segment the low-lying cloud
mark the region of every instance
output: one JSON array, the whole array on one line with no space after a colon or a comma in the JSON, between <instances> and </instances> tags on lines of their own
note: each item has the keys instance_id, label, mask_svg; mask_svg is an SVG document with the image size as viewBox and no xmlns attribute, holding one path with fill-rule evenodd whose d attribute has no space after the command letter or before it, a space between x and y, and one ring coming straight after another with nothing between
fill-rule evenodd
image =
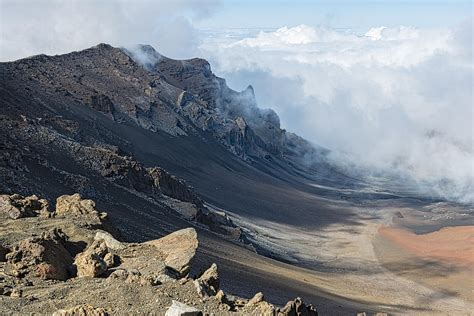
<instances>
[{"instance_id":1,"label":"low-lying cloud","mask_svg":"<svg viewBox=\"0 0 474 316\"><path fill-rule=\"evenodd\" d=\"M241 89L250 83L254 86L260 106L273 108L279 113L283 127L296 132L315 143L333 150L334 155L340 163L360 166L368 169L385 171L389 174L413 179L427 192L463 202L474 202L473 101L472 19L452 28L422 29L411 27L374 27L361 34L350 31L308 26L284 27L272 32L262 32L250 37L234 40L204 41L200 49L211 62L219 75L226 78L231 86Z\"/></svg>"}]
</instances>

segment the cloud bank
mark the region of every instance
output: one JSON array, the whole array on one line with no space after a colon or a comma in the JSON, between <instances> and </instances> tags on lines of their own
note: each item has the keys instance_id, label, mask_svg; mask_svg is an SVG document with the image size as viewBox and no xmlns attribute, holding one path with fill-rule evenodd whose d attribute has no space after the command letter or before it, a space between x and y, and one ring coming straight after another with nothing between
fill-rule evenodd
<instances>
[{"instance_id":1,"label":"cloud bank","mask_svg":"<svg viewBox=\"0 0 474 316\"><path fill-rule=\"evenodd\" d=\"M206 40L200 47L204 55L211 60L215 70L235 88L241 89L250 83L254 86L260 106L273 108L279 113L283 126L318 144L333 150L334 158L344 166L357 166L391 175L390 180L396 177L414 180L424 192L463 202L474 202L473 98L472 19L450 29L420 29L412 27L374 27L361 34L348 30L340 30L302 25L282 28L269 32L261 32L247 38L227 40L233 36L222 36L222 41Z\"/></svg>"},{"instance_id":2,"label":"cloud bank","mask_svg":"<svg viewBox=\"0 0 474 316\"><path fill-rule=\"evenodd\" d=\"M150 44L160 49L162 54L172 56L176 58L188 58L197 55L198 38L197 31L193 25L193 21L198 21L210 15L218 5L216 0L128 0L106 1L84 0L0 0L0 61L7 61L42 53L49 54L59 54L90 47L102 42L117 46L126 46L138 44Z\"/></svg>"}]
</instances>

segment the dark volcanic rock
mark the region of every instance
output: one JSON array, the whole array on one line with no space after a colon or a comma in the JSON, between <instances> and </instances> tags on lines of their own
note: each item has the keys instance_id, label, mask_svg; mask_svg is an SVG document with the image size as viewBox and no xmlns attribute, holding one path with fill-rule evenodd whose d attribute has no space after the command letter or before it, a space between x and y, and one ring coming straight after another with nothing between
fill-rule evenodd
<instances>
[{"instance_id":1,"label":"dark volcanic rock","mask_svg":"<svg viewBox=\"0 0 474 316\"><path fill-rule=\"evenodd\" d=\"M108 114L113 118L114 105L108 96L101 94L99 95L94 95L90 96L90 106L94 109L105 114Z\"/></svg>"},{"instance_id":2,"label":"dark volcanic rock","mask_svg":"<svg viewBox=\"0 0 474 316\"><path fill-rule=\"evenodd\" d=\"M0 262L4 262L6 259L6 254L11 251L10 250L10 249L4 245L0 242Z\"/></svg>"},{"instance_id":3,"label":"dark volcanic rock","mask_svg":"<svg viewBox=\"0 0 474 316\"><path fill-rule=\"evenodd\" d=\"M156 188L160 189L162 193L176 199L183 201L192 203L199 207L203 207L203 202L197 195L192 188L188 186L184 180L180 179L164 170L163 168L157 167L148 169L148 172L153 180L153 183Z\"/></svg>"}]
</instances>

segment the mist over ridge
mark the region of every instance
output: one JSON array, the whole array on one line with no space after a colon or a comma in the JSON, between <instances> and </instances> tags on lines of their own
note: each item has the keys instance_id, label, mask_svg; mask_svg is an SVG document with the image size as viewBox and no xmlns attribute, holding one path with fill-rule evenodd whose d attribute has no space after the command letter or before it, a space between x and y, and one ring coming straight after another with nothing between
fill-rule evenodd
<instances>
[{"instance_id":1,"label":"mist over ridge","mask_svg":"<svg viewBox=\"0 0 474 316\"><path fill-rule=\"evenodd\" d=\"M335 161L349 170L360 169L359 173L390 185L390 181L408 181L406 185L432 195L464 203L473 203L474 160L472 128L473 124L472 89L472 20L468 19L451 28L425 29L404 26L396 27L374 27L366 31L342 30L304 25L280 28L276 30L247 33L221 36L222 41L204 40L200 48L211 62L216 73L226 78L230 86L241 88L250 83L254 86L259 106L272 108L279 114L283 128L293 131L314 143L329 148Z\"/></svg>"}]
</instances>

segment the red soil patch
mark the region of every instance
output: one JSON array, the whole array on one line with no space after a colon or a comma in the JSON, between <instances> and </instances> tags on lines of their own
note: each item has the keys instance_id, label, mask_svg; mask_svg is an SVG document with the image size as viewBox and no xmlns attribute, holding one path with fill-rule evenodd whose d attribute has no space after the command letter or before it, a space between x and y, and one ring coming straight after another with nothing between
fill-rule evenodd
<instances>
[{"instance_id":1,"label":"red soil patch","mask_svg":"<svg viewBox=\"0 0 474 316\"><path fill-rule=\"evenodd\" d=\"M384 227L379 228L380 235L384 237L417 256L425 258L438 260L462 266L474 267L474 226L458 226L454 227L447 227L431 233L418 235L408 230L398 228Z\"/></svg>"}]
</instances>

